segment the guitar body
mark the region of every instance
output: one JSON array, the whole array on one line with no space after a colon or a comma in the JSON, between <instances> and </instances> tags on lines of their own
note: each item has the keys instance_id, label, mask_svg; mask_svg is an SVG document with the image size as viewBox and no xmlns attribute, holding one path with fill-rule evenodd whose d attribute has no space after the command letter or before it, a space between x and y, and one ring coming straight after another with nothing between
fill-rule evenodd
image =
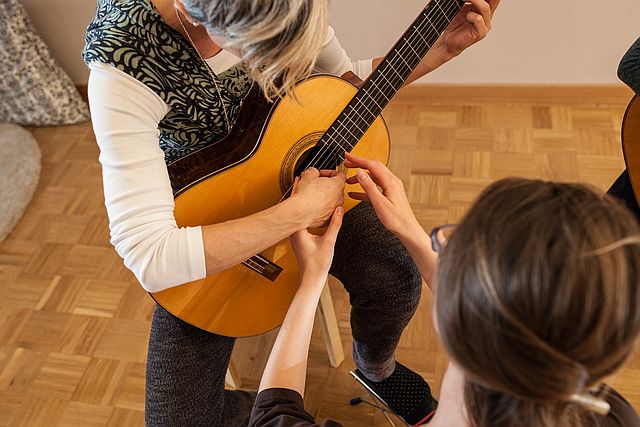
<instances>
[{"instance_id":1,"label":"guitar body","mask_svg":"<svg viewBox=\"0 0 640 427\"><path fill-rule=\"evenodd\" d=\"M625 113L622 128L622 146L627 169L636 199L640 202L640 109L640 98L636 95L631 101Z\"/></svg>"},{"instance_id":2,"label":"guitar body","mask_svg":"<svg viewBox=\"0 0 640 427\"><path fill-rule=\"evenodd\" d=\"M326 131L358 91L354 86L340 78L329 76L314 76L295 87L295 98L285 97L272 107L262 103L249 101L244 105L231 135L218 144L170 165L169 169L175 196L175 217L180 227L220 223L254 214L277 204L292 185L294 168ZM242 264L200 280L152 294L153 298L168 311L190 324L217 334L235 337L251 336L271 330L281 324L298 287L299 275L296 258L287 239L260 254L266 262L272 263L264 274ZM388 163L390 150L388 129L382 118L378 117L351 152ZM345 210L351 209L357 202L345 195ZM354 191L355 186L348 186L345 191ZM277 269L277 278L272 272Z\"/></svg>"}]
</instances>

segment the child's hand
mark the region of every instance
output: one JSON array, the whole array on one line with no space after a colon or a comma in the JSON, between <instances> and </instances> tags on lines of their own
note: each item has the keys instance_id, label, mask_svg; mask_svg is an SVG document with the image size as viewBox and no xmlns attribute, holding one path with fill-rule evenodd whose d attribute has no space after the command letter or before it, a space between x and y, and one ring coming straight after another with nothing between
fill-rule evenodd
<instances>
[{"instance_id":1,"label":"child's hand","mask_svg":"<svg viewBox=\"0 0 640 427\"><path fill-rule=\"evenodd\" d=\"M347 180L348 185L359 183L366 193L349 192L349 197L358 200L366 200L371 202L380 220L386 228L401 238L415 232L416 228L422 230L412 210L406 195L402 181L396 176L382 163L357 156L347 152L345 164L347 168L360 168L356 175Z\"/></svg>"},{"instance_id":2,"label":"child's hand","mask_svg":"<svg viewBox=\"0 0 640 427\"><path fill-rule=\"evenodd\" d=\"M338 206L332 214L328 228L322 236L317 236L310 233L305 229L297 232L290 237L290 240L297 257L301 275L308 275L316 277L321 276L327 276L332 262L337 235L342 223L343 213L343 206ZM298 178L294 186L294 195L297 190Z\"/></svg>"}]
</instances>

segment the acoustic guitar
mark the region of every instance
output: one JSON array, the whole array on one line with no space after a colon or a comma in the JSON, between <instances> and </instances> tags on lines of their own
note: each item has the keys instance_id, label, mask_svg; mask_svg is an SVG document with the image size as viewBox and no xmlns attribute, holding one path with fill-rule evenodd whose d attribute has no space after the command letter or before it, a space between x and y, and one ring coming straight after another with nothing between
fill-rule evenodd
<instances>
[{"instance_id":1,"label":"acoustic guitar","mask_svg":"<svg viewBox=\"0 0 640 427\"><path fill-rule=\"evenodd\" d=\"M640 202L640 110L640 98L634 95L627 108L624 117L622 127L622 145L626 166L630 179L636 200Z\"/></svg>"},{"instance_id":2,"label":"acoustic guitar","mask_svg":"<svg viewBox=\"0 0 640 427\"><path fill-rule=\"evenodd\" d=\"M273 206L290 194L294 178L306 168L333 169L341 164L346 151L387 163L390 151L388 129L380 114L464 4L461 0L432 0L393 47L378 67L358 89L343 79L326 75L313 76L294 87L295 97L284 97L274 104L268 104L257 87L247 96L231 133L223 140L178 160L168 166L175 199L175 218L180 227L219 223L247 216ZM281 324L298 287L299 277L296 258L289 242L285 240L236 266L203 279L151 294L157 303L176 316L197 327L221 335L236 337L256 335L271 330ZM345 196L345 212L358 202Z\"/></svg>"}]
</instances>

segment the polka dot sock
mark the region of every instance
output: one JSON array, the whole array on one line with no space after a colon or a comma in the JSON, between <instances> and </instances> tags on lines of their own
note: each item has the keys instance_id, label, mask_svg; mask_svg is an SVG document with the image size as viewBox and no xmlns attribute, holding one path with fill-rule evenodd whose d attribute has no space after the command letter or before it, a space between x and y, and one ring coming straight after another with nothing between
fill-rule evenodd
<instances>
[{"instance_id":1,"label":"polka dot sock","mask_svg":"<svg viewBox=\"0 0 640 427\"><path fill-rule=\"evenodd\" d=\"M393 373L383 381L377 382L372 381L366 378L360 371L356 370L355 373L361 381L367 385L374 394L390 408L395 413L409 424L414 425L429 421L435 412L437 405L437 401L432 397L429 385L421 376L396 361L396 367Z\"/></svg>"}]
</instances>

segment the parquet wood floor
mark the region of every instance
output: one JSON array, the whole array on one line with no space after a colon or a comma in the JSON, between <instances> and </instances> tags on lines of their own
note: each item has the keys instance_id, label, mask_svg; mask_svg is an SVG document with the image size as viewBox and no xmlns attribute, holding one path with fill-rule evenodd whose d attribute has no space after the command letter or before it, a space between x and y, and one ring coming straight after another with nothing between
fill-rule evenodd
<instances>
[{"instance_id":1,"label":"parquet wood floor","mask_svg":"<svg viewBox=\"0 0 640 427\"><path fill-rule=\"evenodd\" d=\"M143 424L145 362L148 334L153 304L109 244L97 147L89 124L75 126L30 129L40 144L43 157L42 175L36 195L19 225L0 247L0 426L131 426ZM391 166L403 179L417 215L425 228L458 220L479 192L493 180L512 175L564 181L585 181L605 190L624 167L619 136L623 112L630 94L618 88L580 93L572 102L571 89L550 92L517 90L504 100L485 88L462 98L459 90L418 88L403 95L385 111L393 141ZM349 399L363 393L347 372L354 366L349 357L339 369L330 368L317 324L311 348L306 402L308 410L319 418L332 418L346 425L386 425L383 417L368 406L349 407ZM397 358L422 374L438 392L446 360L430 321L431 296L426 290L419 310L404 333ZM256 387L275 333L239 341L233 357L245 387ZM640 355L610 381L640 409ZM347 294L337 282L331 288L343 343L348 353L351 343Z\"/></svg>"}]
</instances>

